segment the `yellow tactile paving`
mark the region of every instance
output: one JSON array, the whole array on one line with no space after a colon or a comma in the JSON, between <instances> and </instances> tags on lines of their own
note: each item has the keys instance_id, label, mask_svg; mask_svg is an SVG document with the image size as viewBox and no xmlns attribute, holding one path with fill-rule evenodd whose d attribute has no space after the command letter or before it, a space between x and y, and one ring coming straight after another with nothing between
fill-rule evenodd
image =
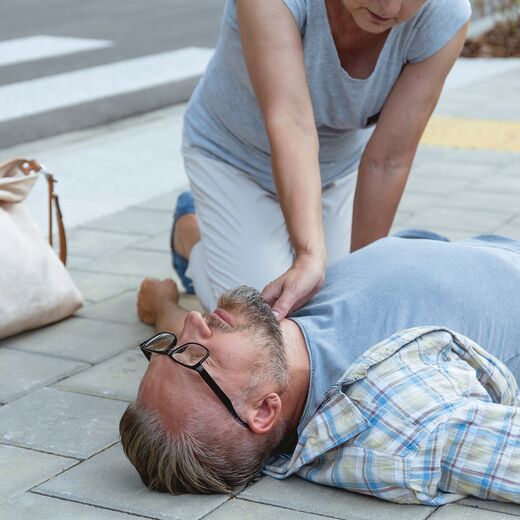
<instances>
[{"instance_id":1,"label":"yellow tactile paving","mask_svg":"<svg viewBox=\"0 0 520 520\"><path fill-rule=\"evenodd\" d=\"M520 122L461 118L442 116L433 116L428 125L422 139L422 144L450 147L520 153Z\"/></svg>"}]
</instances>

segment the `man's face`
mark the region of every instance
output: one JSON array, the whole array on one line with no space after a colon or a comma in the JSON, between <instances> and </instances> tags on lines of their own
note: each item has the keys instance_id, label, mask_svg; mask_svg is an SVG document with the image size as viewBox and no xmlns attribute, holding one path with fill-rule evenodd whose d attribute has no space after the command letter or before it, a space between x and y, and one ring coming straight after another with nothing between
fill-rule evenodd
<instances>
[{"instance_id":1,"label":"man's face","mask_svg":"<svg viewBox=\"0 0 520 520\"><path fill-rule=\"evenodd\" d=\"M242 389L248 387L251 372L263 358L269 363L268 356L263 352L259 352L257 322L267 322L272 326L278 327L276 320L258 293L247 290L248 299L242 294L226 296L219 301L219 307L215 312L205 315L193 311L187 315L182 332L178 338L178 345L194 342L204 345L210 354L203 366L232 401ZM229 412L206 384L198 373L174 362L165 355L155 354L152 358L139 387L138 400L155 410L169 429L173 429L184 421L193 408L201 409L216 408L225 414Z\"/></svg>"},{"instance_id":2,"label":"man's face","mask_svg":"<svg viewBox=\"0 0 520 520\"><path fill-rule=\"evenodd\" d=\"M413 17L427 0L342 0L344 6L352 16L359 27L367 32L376 33L381 33L386 31L396 25L404 22Z\"/></svg>"}]
</instances>

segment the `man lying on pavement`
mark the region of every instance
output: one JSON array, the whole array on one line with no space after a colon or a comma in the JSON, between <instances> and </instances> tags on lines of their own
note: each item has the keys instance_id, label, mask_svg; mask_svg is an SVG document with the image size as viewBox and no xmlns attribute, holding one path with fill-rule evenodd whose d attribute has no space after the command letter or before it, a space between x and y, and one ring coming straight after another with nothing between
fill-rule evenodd
<instances>
[{"instance_id":1,"label":"man lying on pavement","mask_svg":"<svg viewBox=\"0 0 520 520\"><path fill-rule=\"evenodd\" d=\"M430 239L384 238L330 266L323 289L304 307L279 323L254 288L241 287L222 296L214 313L187 312L178 305L178 292L173 281L144 280L139 294L138 311L142 320L167 333L160 333L140 346L150 362L140 385L136 402L129 405L119 424L123 448L148 488L171 492L224 493L248 482L260 471L277 479L295 475L308 480L401 503L444 504L470 494L485 499L520 502L520 420L517 404L520 345L520 242L490 235L452 243L430 235Z\"/></svg>"}]
</instances>

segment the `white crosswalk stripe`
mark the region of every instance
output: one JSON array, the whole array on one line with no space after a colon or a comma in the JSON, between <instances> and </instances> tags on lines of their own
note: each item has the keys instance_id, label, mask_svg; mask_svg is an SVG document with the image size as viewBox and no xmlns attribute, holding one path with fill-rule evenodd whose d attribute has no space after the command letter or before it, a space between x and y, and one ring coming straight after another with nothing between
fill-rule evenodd
<instances>
[{"instance_id":1,"label":"white crosswalk stripe","mask_svg":"<svg viewBox=\"0 0 520 520\"><path fill-rule=\"evenodd\" d=\"M57 109L97 100L111 96L121 95L202 75L213 53L213 49L191 47L89 68L7 85L0 87L0 123Z\"/></svg>"},{"instance_id":2,"label":"white crosswalk stripe","mask_svg":"<svg viewBox=\"0 0 520 520\"><path fill-rule=\"evenodd\" d=\"M110 47L113 43L108 40L77 38L40 35L14 39L0 42L0 66L6 66L36 60L49 58Z\"/></svg>"}]
</instances>

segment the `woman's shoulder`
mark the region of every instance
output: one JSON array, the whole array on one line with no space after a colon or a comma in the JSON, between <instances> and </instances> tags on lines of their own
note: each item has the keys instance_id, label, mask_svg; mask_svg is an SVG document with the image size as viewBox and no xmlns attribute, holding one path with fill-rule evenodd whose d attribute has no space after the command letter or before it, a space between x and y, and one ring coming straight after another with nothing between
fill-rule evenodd
<instances>
[{"instance_id":1,"label":"woman's shoulder","mask_svg":"<svg viewBox=\"0 0 520 520\"><path fill-rule=\"evenodd\" d=\"M301 33L305 32L304 31L307 18L307 14L309 7L309 3L317 0L282 0L282 2L289 10L293 16ZM224 12L224 20L233 27L238 28L237 15L237 0L227 0ZM260 1L258 5L262 5Z\"/></svg>"},{"instance_id":2,"label":"woman's shoulder","mask_svg":"<svg viewBox=\"0 0 520 520\"><path fill-rule=\"evenodd\" d=\"M403 31L407 45L407 62L413 62L421 61L431 56L447 44L471 17L471 5L469 0L427 0L424 5L414 17L404 24Z\"/></svg>"}]
</instances>

